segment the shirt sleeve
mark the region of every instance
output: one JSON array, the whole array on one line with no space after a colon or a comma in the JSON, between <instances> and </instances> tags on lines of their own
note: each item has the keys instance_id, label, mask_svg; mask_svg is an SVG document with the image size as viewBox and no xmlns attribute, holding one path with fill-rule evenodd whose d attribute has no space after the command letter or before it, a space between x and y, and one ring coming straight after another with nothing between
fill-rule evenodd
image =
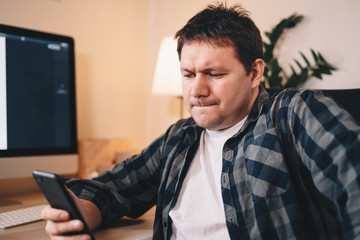
<instances>
[{"instance_id":1,"label":"shirt sleeve","mask_svg":"<svg viewBox=\"0 0 360 240\"><path fill-rule=\"evenodd\" d=\"M134 218L139 217L152 207L156 203L158 186L160 181L160 162L161 148L162 147L164 135L151 144L148 148L144 149L141 153L130 158L125 161L120 163L110 171L106 172L91 180L79 179L71 179L67 181L67 185L79 198L88 200L94 203L99 209L103 218L103 224L107 224L124 216L128 216Z\"/></svg>"},{"instance_id":2,"label":"shirt sleeve","mask_svg":"<svg viewBox=\"0 0 360 240\"><path fill-rule=\"evenodd\" d=\"M298 97L290 98L286 112L288 136L300 158L308 171L309 171L315 186L324 197L331 202L333 210L339 220L344 239L353 239L360 236L360 207L359 203L360 195L360 128L359 123L354 120L351 115L334 102L332 99L325 96L319 91L312 91L306 90L300 92Z\"/></svg>"}]
</instances>

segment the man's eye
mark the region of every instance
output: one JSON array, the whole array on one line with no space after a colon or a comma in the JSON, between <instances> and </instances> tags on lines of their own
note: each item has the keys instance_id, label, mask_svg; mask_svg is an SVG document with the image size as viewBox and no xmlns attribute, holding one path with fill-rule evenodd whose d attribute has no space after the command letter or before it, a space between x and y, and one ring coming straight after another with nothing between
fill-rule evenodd
<instances>
[{"instance_id":1,"label":"man's eye","mask_svg":"<svg viewBox=\"0 0 360 240\"><path fill-rule=\"evenodd\" d=\"M208 74L211 76L209 77L216 78L220 78L225 74L212 73Z\"/></svg>"},{"instance_id":2,"label":"man's eye","mask_svg":"<svg viewBox=\"0 0 360 240\"><path fill-rule=\"evenodd\" d=\"M183 77L186 78L191 78L195 75L191 74L184 74Z\"/></svg>"}]
</instances>

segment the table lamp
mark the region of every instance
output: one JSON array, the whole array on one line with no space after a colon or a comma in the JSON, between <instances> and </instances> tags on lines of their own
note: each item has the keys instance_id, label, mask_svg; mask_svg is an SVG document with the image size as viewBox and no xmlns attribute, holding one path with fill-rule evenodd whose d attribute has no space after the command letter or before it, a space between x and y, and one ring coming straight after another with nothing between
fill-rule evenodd
<instances>
[{"instance_id":1,"label":"table lamp","mask_svg":"<svg viewBox=\"0 0 360 240\"><path fill-rule=\"evenodd\" d=\"M180 105L180 117L183 118L183 110L182 87L181 78L180 65L176 48L177 48L177 42L171 37L166 37L162 39L160 47L157 58L152 88L152 92L155 94L179 97Z\"/></svg>"}]
</instances>

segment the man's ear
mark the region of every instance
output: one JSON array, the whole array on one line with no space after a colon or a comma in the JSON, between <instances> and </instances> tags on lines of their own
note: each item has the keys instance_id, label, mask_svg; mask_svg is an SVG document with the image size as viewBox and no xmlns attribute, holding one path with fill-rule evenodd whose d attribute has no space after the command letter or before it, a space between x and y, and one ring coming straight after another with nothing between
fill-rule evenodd
<instances>
[{"instance_id":1,"label":"man's ear","mask_svg":"<svg viewBox=\"0 0 360 240\"><path fill-rule=\"evenodd\" d=\"M256 59L252 65L251 73L252 77L252 87L255 88L259 86L261 81L263 77L265 64L263 60L259 58L257 59Z\"/></svg>"}]
</instances>

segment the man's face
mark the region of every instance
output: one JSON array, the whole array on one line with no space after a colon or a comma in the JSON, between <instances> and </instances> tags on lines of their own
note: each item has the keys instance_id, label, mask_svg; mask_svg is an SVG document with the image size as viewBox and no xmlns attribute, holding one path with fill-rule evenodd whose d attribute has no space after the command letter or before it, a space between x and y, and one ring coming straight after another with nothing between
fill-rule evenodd
<instances>
[{"instance_id":1,"label":"man's face","mask_svg":"<svg viewBox=\"0 0 360 240\"><path fill-rule=\"evenodd\" d=\"M253 73L247 74L243 64L238 60L233 46L221 47L215 46L203 41L193 41L184 44L181 54L180 66L182 75L183 97L188 110L198 125L211 130L220 130L228 128L240 121L247 116L257 96L258 92L259 81L254 81Z\"/></svg>"}]
</instances>

